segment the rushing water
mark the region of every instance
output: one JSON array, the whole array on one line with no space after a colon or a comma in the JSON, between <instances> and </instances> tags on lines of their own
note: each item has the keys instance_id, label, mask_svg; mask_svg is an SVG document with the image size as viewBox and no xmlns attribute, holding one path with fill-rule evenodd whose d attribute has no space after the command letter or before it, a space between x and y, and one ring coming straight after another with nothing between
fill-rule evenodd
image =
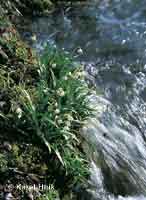
<instances>
[{"instance_id":1,"label":"rushing water","mask_svg":"<svg viewBox=\"0 0 146 200\"><path fill-rule=\"evenodd\" d=\"M76 59L85 65L85 69L88 73L88 78L89 84L95 85L102 90L103 95L95 98L92 104L97 108L96 119L91 119L83 129L82 133L86 139L93 147L91 159L91 188L92 198L96 200L142 200L146 199L146 123L146 31L146 0L90 0L89 2L83 3L75 3L69 8L63 9L61 8L51 14L47 17L39 18L26 22L24 29L23 37L30 41L33 33L37 38L37 43L31 44L38 49L43 48L43 43L47 42L60 48L62 48L74 55ZM83 197L82 200L89 199L89 197ZM83 54L79 49L83 49Z\"/></svg>"}]
</instances>

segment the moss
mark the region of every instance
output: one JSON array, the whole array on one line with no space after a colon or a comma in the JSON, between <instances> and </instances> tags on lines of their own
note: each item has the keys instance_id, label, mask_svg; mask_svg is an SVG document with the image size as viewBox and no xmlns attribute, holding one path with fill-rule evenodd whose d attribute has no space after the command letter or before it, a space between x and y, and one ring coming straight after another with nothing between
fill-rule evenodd
<instances>
[{"instance_id":1,"label":"moss","mask_svg":"<svg viewBox=\"0 0 146 200\"><path fill-rule=\"evenodd\" d=\"M1 175L0 185L3 185L10 184L14 186L19 185L31 185L35 184L36 185L43 184L48 186L52 184L49 180L49 176L48 175L50 170L48 165L47 158L47 153L43 151L40 147L33 145L35 144L17 143L10 143L10 141L6 141L1 144L0 151L0 177ZM19 199L23 199L23 195L27 195L27 190L22 191L18 188L15 187L11 192ZM51 189L50 187L47 193L47 195L51 195L52 193L52 198L55 191L53 184ZM40 190L40 195L41 193L43 198L40 199L45 199L45 197L46 191L41 192ZM35 198L36 199L38 199L36 193L36 197L35 194L36 191L33 191ZM0 192L1 193L2 193L2 189L1 187ZM9 189L5 188L6 192Z\"/></svg>"},{"instance_id":2,"label":"moss","mask_svg":"<svg viewBox=\"0 0 146 200\"><path fill-rule=\"evenodd\" d=\"M17 134L18 131L13 126L13 122L16 118L12 114L14 107L17 109L18 105L15 87L21 84L24 85L28 88L32 88L32 86L36 84L38 74L37 69L39 66L38 62L34 53L21 39L15 28L7 18L8 17L1 16L0 21L0 32L1 36L0 39L0 79L0 128L1 132L0 135L1 141L0 152L0 173L1 179L0 184L4 185L7 183L11 184L22 183L39 183L44 182L48 177L48 163L46 153L41 148L31 144L24 135ZM14 194L19 193L18 197L22 198L22 192L18 191L13 191ZM9 151L5 146L6 140L11 148ZM6 123L4 115L8 115L10 120ZM17 142L20 141L20 143Z\"/></svg>"},{"instance_id":3,"label":"moss","mask_svg":"<svg viewBox=\"0 0 146 200\"><path fill-rule=\"evenodd\" d=\"M34 85L37 79L38 75L37 70L38 66L38 62L34 53L21 39L15 28L9 21L5 20L3 21L1 18L1 25L0 29L2 33L1 32L0 43L0 75L0 100L1 104L0 108L0 112L4 112L5 114L9 112L13 104L17 104L14 99L14 97L12 101L11 98L14 96L15 90L16 85L23 84L29 87Z\"/></svg>"}]
</instances>

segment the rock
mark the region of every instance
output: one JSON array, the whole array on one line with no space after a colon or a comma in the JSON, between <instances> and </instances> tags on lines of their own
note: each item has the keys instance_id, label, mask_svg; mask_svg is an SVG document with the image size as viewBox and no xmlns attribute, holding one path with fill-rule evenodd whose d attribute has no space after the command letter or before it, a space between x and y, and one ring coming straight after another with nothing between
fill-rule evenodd
<instances>
[{"instance_id":1,"label":"rock","mask_svg":"<svg viewBox=\"0 0 146 200\"><path fill-rule=\"evenodd\" d=\"M13 200L14 199L13 195L9 192L7 193L5 193L4 198L4 200Z\"/></svg>"}]
</instances>

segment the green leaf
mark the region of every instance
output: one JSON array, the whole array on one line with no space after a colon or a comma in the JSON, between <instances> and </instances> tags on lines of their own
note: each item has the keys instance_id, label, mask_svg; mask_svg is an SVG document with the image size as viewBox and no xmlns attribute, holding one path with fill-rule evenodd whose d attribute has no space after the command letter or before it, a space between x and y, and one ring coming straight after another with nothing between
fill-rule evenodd
<instances>
[{"instance_id":1,"label":"green leaf","mask_svg":"<svg viewBox=\"0 0 146 200\"><path fill-rule=\"evenodd\" d=\"M62 164L64 167L64 162L58 150L56 148L55 153L57 156L59 160Z\"/></svg>"},{"instance_id":2,"label":"green leaf","mask_svg":"<svg viewBox=\"0 0 146 200\"><path fill-rule=\"evenodd\" d=\"M50 154L52 150L51 151L51 146L47 140L46 140L44 136L42 136L42 139L46 147L48 148L49 152Z\"/></svg>"},{"instance_id":3,"label":"green leaf","mask_svg":"<svg viewBox=\"0 0 146 200\"><path fill-rule=\"evenodd\" d=\"M3 119L8 119L4 114L0 112L0 117L5 118Z\"/></svg>"}]
</instances>

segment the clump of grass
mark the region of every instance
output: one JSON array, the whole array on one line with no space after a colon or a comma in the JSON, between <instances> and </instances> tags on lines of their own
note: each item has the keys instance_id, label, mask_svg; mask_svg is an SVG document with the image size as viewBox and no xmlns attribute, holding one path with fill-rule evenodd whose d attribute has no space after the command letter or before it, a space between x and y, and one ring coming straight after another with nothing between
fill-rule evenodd
<instances>
[{"instance_id":1,"label":"clump of grass","mask_svg":"<svg viewBox=\"0 0 146 200\"><path fill-rule=\"evenodd\" d=\"M48 152L48 161L45 156L45 165L40 169L40 166L38 162L38 170L44 171L45 179L49 179L50 183L54 185L56 190L49 193L45 199L53 200L59 192L62 196L68 192L75 184L85 183L88 176L88 162L85 157L81 144L82 140L79 131L85 120L91 115L92 111L88 106L87 96L90 92L84 80L84 74L82 66L77 66L71 58L63 52L53 48L46 48L40 59L39 63L30 48L22 42L14 27L8 21L5 17L0 17L0 26L2 26L2 34L0 40L1 51L0 68L0 120L1 138L14 139L15 134L19 137L20 141L25 143L26 136L29 139L30 143L36 142L44 151L46 156L46 149ZM5 173L11 165L25 171L28 166L31 165L30 170L35 171L36 169L37 151L34 151L35 162L33 159L33 152L28 151L28 157L25 157L26 153L21 153L19 156L20 150L17 146L12 146L12 154L10 151L10 159L7 158L7 154L1 153L0 156L0 164L1 172ZM2 13L5 13L3 8L8 8L9 11L13 11L13 7L10 2L10 8L3 1L2 6ZM38 158L39 162L43 159ZM46 163L48 164L46 170ZM46 2L50 1L42 1Z\"/></svg>"},{"instance_id":2,"label":"clump of grass","mask_svg":"<svg viewBox=\"0 0 146 200\"><path fill-rule=\"evenodd\" d=\"M15 102L11 104L11 111L12 113L11 118L17 131L26 135L41 144L45 149L47 148L50 159L49 164L52 168L50 172L50 176L52 181L59 189L63 183L59 183L58 177L64 177L64 187L70 189L75 185L81 183L85 183L88 176L88 162L85 158L81 143L82 140L79 131L85 120L92 114L92 110L89 108L88 103L87 96L90 92L84 80L84 72L82 66L76 66L71 58L70 58L65 54L53 48L46 48L40 60L38 72L39 76L35 86L27 88L23 83L15 87L15 93L17 106Z\"/></svg>"}]
</instances>

